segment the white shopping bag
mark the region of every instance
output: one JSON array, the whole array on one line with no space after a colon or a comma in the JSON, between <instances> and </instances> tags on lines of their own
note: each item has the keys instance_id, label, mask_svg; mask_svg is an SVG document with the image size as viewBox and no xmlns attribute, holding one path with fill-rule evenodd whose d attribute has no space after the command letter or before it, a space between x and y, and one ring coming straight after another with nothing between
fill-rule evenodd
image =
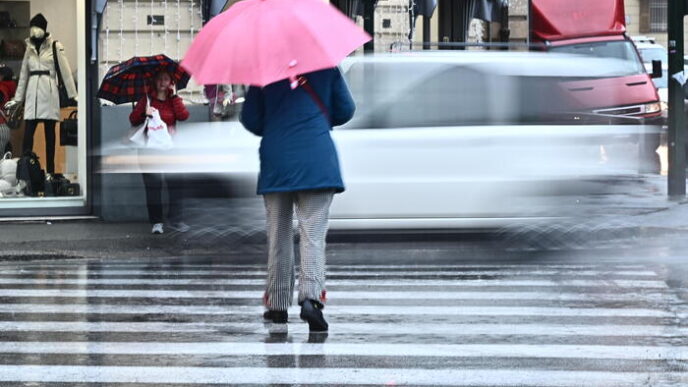
<instances>
[{"instance_id":1,"label":"white shopping bag","mask_svg":"<svg viewBox=\"0 0 688 387\"><path fill-rule=\"evenodd\" d=\"M146 130L148 123L148 119L147 119L136 129L135 129L133 135L129 136L129 140L132 146L138 148L145 148L147 141L146 134Z\"/></svg>"},{"instance_id":2,"label":"white shopping bag","mask_svg":"<svg viewBox=\"0 0 688 387\"><path fill-rule=\"evenodd\" d=\"M131 145L137 148L152 149L167 150L173 148L173 143L172 138L168 130L166 123L160 118L159 111L155 110L152 115L152 117L147 117L145 121L137 128L134 130L133 134L128 137ZM151 105L147 97L146 106L147 108Z\"/></svg>"},{"instance_id":3,"label":"white shopping bag","mask_svg":"<svg viewBox=\"0 0 688 387\"><path fill-rule=\"evenodd\" d=\"M129 131L129 133L127 136L129 144L133 147L138 148L145 148L147 143L147 138L146 131L148 123L148 118L146 118L143 123ZM150 101L147 95L146 98L146 112L150 106Z\"/></svg>"},{"instance_id":4,"label":"white shopping bag","mask_svg":"<svg viewBox=\"0 0 688 387\"><path fill-rule=\"evenodd\" d=\"M173 148L174 145L166 123L160 118L159 111L155 110L150 118L148 118L147 129L147 138L146 148L153 149L167 150Z\"/></svg>"}]
</instances>

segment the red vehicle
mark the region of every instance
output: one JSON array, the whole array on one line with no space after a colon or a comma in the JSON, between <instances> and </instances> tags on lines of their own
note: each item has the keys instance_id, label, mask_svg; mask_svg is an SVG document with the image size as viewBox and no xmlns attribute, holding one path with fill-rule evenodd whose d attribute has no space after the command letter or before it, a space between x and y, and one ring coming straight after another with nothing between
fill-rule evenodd
<instances>
[{"instance_id":1,"label":"red vehicle","mask_svg":"<svg viewBox=\"0 0 688 387\"><path fill-rule=\"evenodd\" d=\"M538 47L547 51L587 55L620 59L628 63L624 71L605 77L564 83L563 85L569 95L569 100L575 111L641 118L645 123L662 125L662 109L659 96L649 74L647 72L633 42L626 34L624 0L531 0L530 6L531 40ZM650 158L657 159L655 150L659 145L659 133L652 133L641 139L641 150L648 152ZM662 77L660 64L658 73L653 72L652 77Z\"/></svg>"}]
</instances>

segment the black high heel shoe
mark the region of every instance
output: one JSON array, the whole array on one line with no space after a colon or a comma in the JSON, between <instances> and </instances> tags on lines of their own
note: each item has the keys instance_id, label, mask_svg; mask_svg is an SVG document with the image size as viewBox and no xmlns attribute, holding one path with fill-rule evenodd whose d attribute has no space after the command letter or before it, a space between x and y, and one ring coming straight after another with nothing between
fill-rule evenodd
<instances>
[{"instance_id":1,"label":"black high heel shoe","mask_svg":"<svg viewBox=\"0 0 688 387\"><path fill-rule=\"evenodd\" d=\"M304 300L301 306L300 318L305 321L309 324L309 330L313 332L322 332L328 330L328 324L324 318L322 313L323 305L319 302L308 299Z\"/></svg>"},{"instance_id":2,"label":"black high heel shoe","mask_svg":"<svg viewBox=\"0 0 688 387\"><path fill-rule=\"evenodd\" d=\"M265 312L264 311L263 317L265 320L269 320L273 322L273 323L284 324L288 322L288 312L286 311L279 311L269 310Z\"/></svg>"}]
</instances>

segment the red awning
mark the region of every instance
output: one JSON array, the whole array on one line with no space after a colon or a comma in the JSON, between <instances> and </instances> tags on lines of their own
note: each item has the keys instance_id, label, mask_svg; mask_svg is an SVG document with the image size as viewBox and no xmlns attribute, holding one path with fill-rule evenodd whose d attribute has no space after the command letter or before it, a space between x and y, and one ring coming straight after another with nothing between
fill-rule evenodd
<instances>
[{"instance_id":1,"label":"red awning","mask_svg":"<svg viewBox=\"0 0 688 387\"><path fill-rule=\"evenodd\" d=\"M625 21L624 0L532 0L531 14L532 20L532 36L535 41L552 41L592 36L613 35L623 34L625 30Z\"/></svg>"}]
</instances>

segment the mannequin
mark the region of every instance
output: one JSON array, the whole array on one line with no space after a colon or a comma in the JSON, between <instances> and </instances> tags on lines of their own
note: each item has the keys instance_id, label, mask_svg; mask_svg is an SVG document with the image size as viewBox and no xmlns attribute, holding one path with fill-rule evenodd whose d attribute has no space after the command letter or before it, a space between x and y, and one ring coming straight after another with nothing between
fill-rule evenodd
<instances>
[{"instance_id":1,"label":"mannequin","mask_svg":"<svg viewBox=\"0 0 688 387\"><path fill-rule=\"evenodd\" d=\"M40 122L44 123L46 146L46 172L51 175L55 172L54 160L55 156L55 123L60 120L59 91L57 87L58 79L54 63L53 52L53 38L47 30L47 21L43 15L39 13L30 20L30 37L25 40L27 46L23 60L19 80L14 98L5 104L5 109L10 108L18 101L24 101L24 117L26 124L23 141L23 154L33 151L33 139L36 127ZM76 99L77 91L63 47L58 41L56 47L62 78L69 98Z\"/></svg>"}]
</instances>

